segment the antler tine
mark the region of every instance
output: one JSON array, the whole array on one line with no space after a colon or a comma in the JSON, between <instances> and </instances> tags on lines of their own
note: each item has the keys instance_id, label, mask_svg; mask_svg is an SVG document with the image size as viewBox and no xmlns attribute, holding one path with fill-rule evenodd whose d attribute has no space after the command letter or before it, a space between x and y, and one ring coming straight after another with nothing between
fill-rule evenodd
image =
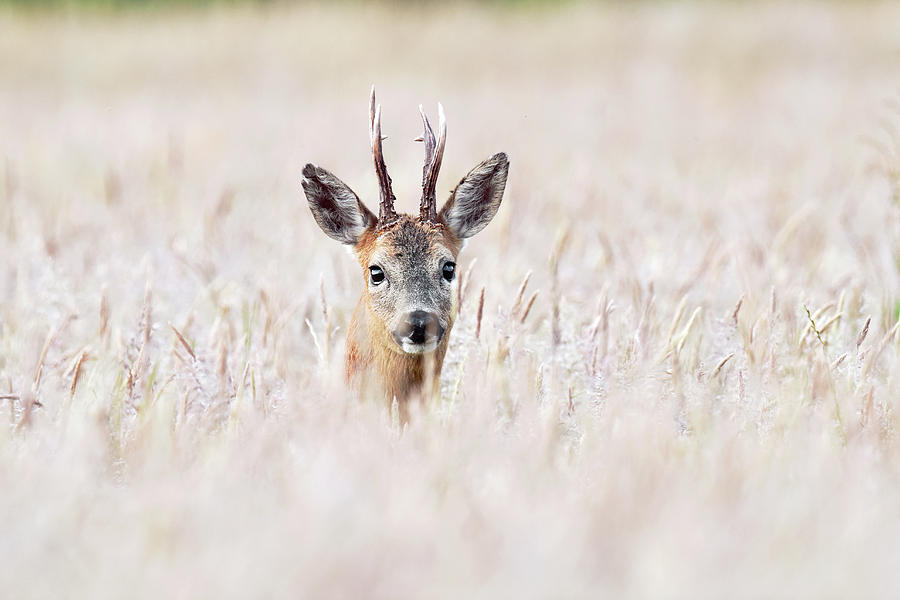
<instances>
[{"instance_id":1,"label":"antler tine","mask_svg":"<svg viewBox=\"0 0 900 600\"><path fill-rule=\"evenodd\" d=\"M420 205L420 219L435 222L437 221L436 200L436 184L442 161L446 139L446 121L443 107L439 102L438 106L439 116L439 135L437 143L429 121L420 105L420 112L422 116L425 131L423 137L426 152L425 163L423 170L423 190Z\"/></svg>"},{"instance_id":2,"label":"antler tine","mask_svg":"<svg viewBox=\"0 0 900 600\"><path fill-rule=\"evenodd\" d=\"M422 137L417 140L424 142L426 154L425 163L425 168L423 171L423 184L427 169L429 164L433 158L433 154L435 147L435 138L434 133L427 116L424 111L422 105L420 104L418 109L423 120L424 132Z\"/></svg>"},{"instance_id":3,"label":"antler tine","mask_svg":"<svg viewBox=\"0 0 900 600\"><path fill-rule=\"evenodd\" d=\"M423 121L423 133L421 139L425 147L425 160L423 168L422 185L422 197L420 201L420 218L423 220L431 220L431 213L430 198L428 192L431 173L431 168L434 158L434 152L436 145L434 133L428 118L422 106L423 105L419 105L419 111Z\"/></svg>"},{"instance_id":4,"label":"antler tine","mask_svg":"<svg viewBox=\"0 0 900 600\"><path fill-rule=\"evenodd\" d=\"M376 113L376 103L375 88L374 83L371 88L369 104L369 126L370 146L374 146L374 125Z\"/></svg>"},{"instance_id":5,"label":"antler tine","mask_svg":"<svg viewBox=\"0 0 900 600\"><path fill-rule=\"evenodd\" d=\"M395 196L392 191L392 183L383 158L381 126L381 105L376 105L375 94L375 86L373 85L371 90L369 106L369 127L370 139L376 174L379 182L380 196L379 217L378 221L379 225L385 225L395 220L398 216L394 209Z\"/></svg>"}]
</instances>

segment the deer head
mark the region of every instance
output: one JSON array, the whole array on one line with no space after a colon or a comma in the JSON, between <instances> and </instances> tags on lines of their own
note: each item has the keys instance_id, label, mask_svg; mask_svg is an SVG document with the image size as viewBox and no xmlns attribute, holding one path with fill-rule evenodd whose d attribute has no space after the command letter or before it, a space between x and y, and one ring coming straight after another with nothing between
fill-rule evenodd
<instances>
[{"instance_id":1,"label":"deer head","mask_svg":"<svg viewBox=\"0 0 900 600\"><path fill-rule=\"evenodd\" d=\"M498 153L474 167L459 183L441 209L436 209L436 186L446 142L446 124L443 109L439 104L439 134L437 139L427 117L420 107L424 130L425 158L419 216L396 213L394 206L395 199L382 152L381 107L376 105L373 85L369 107L369 129L371 146L379 187L379 213L377 218L348 186L327 170L312 164L304 166L302 185L314 218L326 235L353 248L361 266L366 288L363 295L367 312L367 325L372 344L394 352L415 355L432 351L445 343L456 315L456 260L464 240L481 231L497 213L504 191L509 165L506 154Z\"/></svg>"}]
</instances>

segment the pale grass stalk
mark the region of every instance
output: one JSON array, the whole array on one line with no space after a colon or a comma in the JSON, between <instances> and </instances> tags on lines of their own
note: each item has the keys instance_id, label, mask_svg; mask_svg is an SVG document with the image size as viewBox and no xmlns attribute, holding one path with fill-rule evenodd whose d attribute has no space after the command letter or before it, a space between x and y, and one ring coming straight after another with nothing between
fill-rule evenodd
<instances>
[{"instance_id":1,"label":"pale grass stalk","mask_svg":"<svg viewBox=\"0 0 900 600\"><path fill-rule=\"evenodd\" d=\"M228 389L231 377L228 367L228 345L224 338L220 340L216 374L219 382L218 396L220 402L225 402L230 394ZM230 391L233 393L233 389Z\"/></svg>"},{"instance_id":2,"label":"pale grass stalk","mask_svg":"<svg viewBox=\"0 0 900 600\"><path fill-rule=\"evenodd\" d=\"M482 287L479 295L479 299L476 317L475 338L476 340L479 339L481 330L483 313L485 292L485 288Z\"/></svg>"},{"instance_id":3,"label":"pale grass stalk","mask_svg":"<svg viewBox=\"0 0 900 600\"><path fill-rule=\"evenodd\" d=\"M874 386L870 386L863 400L860 411L860 427L864 428L868 426L869 420L872 410L874 399Z\"/></svg>"},{"instance_id":4,"label":"pale grass stalk","mask_svg":"<svg viewBox=\"0 0 900 600\"><path fill-rule=\"evenodd\" d=\"M846 445L847 439L847 435L838 398L836 385L832 372L834 368L829 368L827 375L828 380L832 394L834 416L836 421L839 435L843 444ZM816 325L814 316L810 312L809 308L804 306L809 322L810 326L815 333L816 337L820 343L820 348L825 365L830 365L826 349L826 342L823 340L820 329Z\"/></svg>"},{"instance_id":5,"label":"pale grass stalk","mask_svg":"<svg viewBox=\"0 0 900 600\"><path fill-rule=\"evenodd\" d=\"M109 332L110 309L108 297L108 292L106 286L104 286L101 293L101 298L99 310L100 325L99 326L99 335L105 347L108 343L109 337L110 330Z\"/></svg>"},{"instance_id":6,"label":"pale grass stalk","mask_svg":"<svg viewBox=\"0 0 900 600\"><path fill-rule=\"evenodd\" d=\"M567 226L559 235L553 247L550 257L551 293L552 300L551 313L551 341L554 349L558 347L562 341L562 336L560 322L560 301L559 278L559 267L560 261L570 241L570 230Z\"/></svg>"},{"instance_id":7,"label":"pale grass stalk","mask_svg":"<svg viewBox=\"0 0 900 600\"><path fill-rule=\"evenodd\" d=\"M236 386L234 400L230 406L228 420L228 426L232 431L236 430L239 424L240 412L242 407L251 367L250 360L246 361L240 377Z\"/></svg>"},{"instance_id":8,"label":"pale grass stalk","mask_svg":"<svg viewBox=\"0 0 900 600\"><path fill-rule=\"evenodd\" d=\"M686 307L687 301L687 294L684 294L681 298L669 328L667 336L667 346L671 344L673 337Z\"/></svg>"},{"instance_id":9,"label":"pale grass stalk","mask_svg":"<svg viewBox=\"0 0 900 600\"><path fill-rule=\"evenodd\" d=\"M7 377L7 385L8 393L3 396L8 402L9 418L9 422L12 427L16 424L15 417L15 404L20 398L20 394L13 394L13 386L11 378Z\"/></svg>"},{"instance_id":10,"label":"pale grass stalk","mask_svg":"<svg viewBox=\"0 0 900 600\"><path fill-rule=\"evenodd\" d=\"M688 337L691 332L698 317L702 311L702 307L696 307L684 328L675 341L675 350L680 353L684 346Z\"/></svg>"},{"instance_id":11,"label":"pale grass stalk","mask_svg":"<svg viewBox=\"0 0 900 600\"><path fill-rule=\"evenodd\" d=\"M50 348L57 336L59 329L55 327L50 329L46 337L39 356L35 369L32 381L33 388L37 390L40 386L45 363Z\"/></svg>"},{"instance_id":12,"label":"pale grass stalk","mask_svg":"<svg viewBox=\"0 0 900 600\"><path fill-rule=\"evenodd\" d=\"M875 350L868 355L868 357L863 366L861 375L864 380L867 377L871 369L884 350L894 337L900 327L900 321L898 321L882 339Z\"/></svg>"},{"instance_id":13,"label":"pale grass stalk","mask_svg":"<svg viewBox=\"0 0 900 600\"><path fill-rule=\"evenodd\" d=\"M858 335L856 341L856 347L858 352L860 347L865 340L868 335L870 324L872 319L870 315L866 321L862 329Z\"/></svg>"},{"instance_id":14,"label":"pale grass stalk","mask_svg":"<svg viewBox=\"0 0 900 600\"><path fill-rule=\"evenodd\" d=\"M453 387L448 406L448 410L451 414L456 405L464 377L466 367L466 363L468 359L468 352L466 352L463 357L457 369L457 375L454 381Z\"/></svg>"},{"instance_id":15,"label":"pale grass stalk","mask_svg":"<svg viewBox=\"0 0 900 600\"><path fill-rule=\"evenodd\" d=\"M842 315L841 313L837 313L824 323L819 331L820 334L825 334L831 326L835 324L841 319Z\"/></svg>"},{"instance_id":16,"label":"pale grass stalk","mask_svg":"<svg viewBox=\"0 0 900 600\"><path fill-rule=\"evenodd\" d=\"M841 365L847 357L847 353L844 353L837 359L831 364L831 370L833 371L838 368L837 367Z\"/></svg>"},{"instance_id":17,"label":"pale grass stalk","mask_svg":"<svg viewBox=\"0 0 900 600\"><path fill-rule=\"evenodd\" d=\"M536 290L530 297L528 301L526 302L524 310L522 312L520 320L519 319L520 324L524 324L524 323L527 318L538 295L540 290Z\"/></svg>"},{"instance_id":18,"label":"pale grass stalk","mask_svg":"<svg viewBox=\"0 0 900 600\"><path fill-rule=\"evenodd\" d=\"M741 296L735 306L731 314L731 319L735 327L739 326L738 325L738 317L744 301L744 297Z\"/></svg>"},{"instance_id":19,"label":"pale grass stalk","mask_svg":"<svg viewBox=\"0 0 900 600\"><path fill-rule=\"evenodd\" d=\"M562 337L560 323L560 299L558 294L554 294L553 297L551 311L551 340L554 348L558 346L562 341Z\"/></svg>"},{"instance_id":20,"label":"pale grass stalk","mask_svg":"<svg viewBox=\"0 0 900 600\"><path fill-rule=\"evenodd\" d=\"M83 349L76 358L73 364L71 382L69 389L69 401L73 398L81 375L83 363L88 354L88 349Z\"/></svg>"},{"instance_id":21,"label":"pale grass stalk","mask_svg":"<svg viewBox=\"0 0 900 600\"><path fill-rule=\"evenodd\" d=\"M323 357L323 361L327 364L329 360L330 350L330 334L331 326L330 313L325 293L325 288L324 275L320 277L320 283L319 287L321 308L322 318L324 330Z\"/></svg>"},{"instance_id":22,"label":"pale grass stalk","mask_svg":"<svg viewBox=\"0 0 900 600\"><path fill-rule=\"evenodd\" d=\"M314 327L309 319L305 319L305 323L313 339L317 354L320 364L325 364L325 356L324 354L316 333Z\"/></svg>"},{"instance_id":23,"label":"pale grass stalk","mask_svg":"<svg viewBox=\"0 0 900 600\"><path fill-rule=\"evenodd\" d=\"M712 376L715 377L720 372L727 362L733 358L735 354L734 351L726 356L718 363L713 371Z\"/></svg>"},{"instance_id":24,"label":"pale grass stalk","mask_svg":"<svg viewBox=\"0 0 900 600\"><path fill-rule=\"evenodd\" d=\"M256 373L255 369L250 365L249 369L251 389L252 398L252 402L254 406L260 406L257 394ZM264 401L262 404L262 408L265 415L268 415L268 406Z\"/></svg>"},{"instance_id":25,"label":"pale grass stalk","mask_svg":"<svg viewBox=\"0 0 900 600\"><path fill-rule=\"evenodd\" d=\"M25 427L30 424L32 414L35 407L44 407L39 398L40 389L45 368L45 364L50 347L55 341L59 331L58 327L51 328L46 337L35 368L30 389L21 398L23 406L23 413L15 428L19 432Z\"/></svg>"},{"instance_id":26,"label":"pale grass stalk","mask_svg":"<svg viewBox=\"0 0 900 600\"><path fill-rule=\"evenodd\" d=\"M524 293L528 283L532 274L532 270L529 270L523 279L518 289L510 312L513 317L518 316L521 309Z\"/></svg>"},{"instance_id":27,"label":"pale grass stalk","mask_svg":"<svg viewBox=\"0 0 900 600\"><path fill-rule=\"evenodd\" d=\"M464 300L468 297L468 292L472 278L472 273L474 268L477 263L477 257L472 259L462 278L459 283L459 293L458 302L459 310L461 310L463 305Z\"/></svg>"},{"instance_id":28,"label":"pale grass stalk","mask_svg":"<svg viewBox=\"0 0 900 600\"><path fill-rule=\"evenodd\" d=\"M595 377L597 370L597 361L599 354L600 349L598 344L594 344L589 361L589 367L588 372L591 377Z\"/></svg>"},{"instance_id":29,"label":"pale grass stalk","mask_svg":"<svg viewBox=\"0 0 900 600\"><path fill-rule=\"evenodd\" d=\"M197 357L193 348L180 331L169 321L168 325L175 335L177 340L187 352L193 362L197 362Z\"/></svg>"},{"instance_id":30,"label":"pale grass stalk","mask_svg":"<svg viewBox=\"0 0 900 600\"><path fill-rule=\"evenodd\" d=\"M819 320L826 312L835 306L835 302L830 302L816 311L816 312L810 315L809 309L805 306L804 307L808 316L808 321L798 337L798 346L801 346L809 333L814 330L814 322ZM816 330L816 334L820 342L822 341L821 336L821 330Z\"/></svg>"},{"instance_id":31,"label":"pale grass stalk","mask_svg":"<svg viewBox=\"0 0 900 600\"><path fill-rule=\"evenodd\" d=\"M141 312L139 329L140 341L137 357L128 369L126 384L129 402L133 407L135 403L135 389L137 382L143 375L146 369L148 358L146 354L152 330L152 290L150 282L146 282L144 300Z\"/></svg>"}]
</instances>

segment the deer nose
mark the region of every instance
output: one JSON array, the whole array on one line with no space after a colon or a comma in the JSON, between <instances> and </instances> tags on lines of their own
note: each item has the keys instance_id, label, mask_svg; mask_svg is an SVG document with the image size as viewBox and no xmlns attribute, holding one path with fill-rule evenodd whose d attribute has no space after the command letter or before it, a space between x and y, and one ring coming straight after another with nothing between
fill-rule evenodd
<instances>
[{"instance_id":1,"label":"deer nose","mask_svg":"<svg viewBox=\"0 0 900 600\"><path fill-rule=\"evenodd\" d=\"M397 332L398 341L405 340L413 344L423 344L427 342L440 340L444 332L444 328L440 326L438 318L432 313L420 310L416 310L406 314L403 323Z\"/></svg>"}]
</instances>

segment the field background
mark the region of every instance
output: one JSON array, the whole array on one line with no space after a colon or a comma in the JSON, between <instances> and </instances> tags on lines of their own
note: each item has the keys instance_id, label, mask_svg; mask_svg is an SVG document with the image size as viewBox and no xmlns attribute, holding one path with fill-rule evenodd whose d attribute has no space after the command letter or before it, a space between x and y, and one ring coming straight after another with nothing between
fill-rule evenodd
<instances>
[{"instance_id":1,"label":"field background","mask_svg":"<svg viewBox=\"0 0 900 600\"><path fill-rule=\"evenodd\" d=\"M0 568L0 589L6 598L258 598L897 597L900 593L900 450L897 313L900 236L900 4L405 4L145 6L137 10L0 8L0 398ZM310 160L334 171L374 207L376 185L367 143L367 95L373 81L384 106L385 153L402 209L415 210L422 157L417 104L445 106L450 130L439 189L446 191L475 163L502 149L511 157L510 180L499 216L462 254L463 303L444 374L442 395L401 430L384 407L360 401L342 385L343 335L363 282L355 261L317 229L301 193L300 170ZM478 296L485 297L479 337L475 336Z\"/></svg>"}]
</instances>

